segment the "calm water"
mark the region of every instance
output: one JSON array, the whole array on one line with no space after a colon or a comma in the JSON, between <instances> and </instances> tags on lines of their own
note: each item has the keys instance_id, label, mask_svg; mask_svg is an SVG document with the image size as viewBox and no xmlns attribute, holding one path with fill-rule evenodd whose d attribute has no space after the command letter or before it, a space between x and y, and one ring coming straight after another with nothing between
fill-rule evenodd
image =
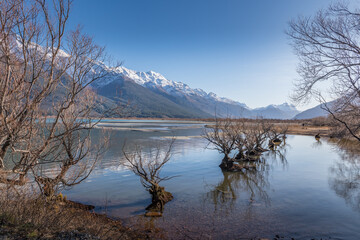
<instances>
[{"instance_id":1,"label":"calm water","mask_svg":"<svg viewBox=\"0 0 360 240\"><path fill-rule=\"evenodd\" d=\"M271 239L278 235L288 238L303 239L360 239L360 156L340 148L334 143L324 140L317 142L313 137L303 136L289 136L279 154L265 153L259 171L243 173L224 173L218 166L222 157L217 151L207 148L207 142L200 137L205 125L201 123L170 121L113 121L103 123L103 127L111 130L111 144L104 158L87 181L65 192L70 199L94 205L98 212L104 212L113 217L122 219L127 224L137 224L162 229L168 238L181 239L189 238L200 239L245 239L258 237ZM137 143L144 146L145 150L152 144L158 144L166 151L169 140L173 136L177 136L172 159L162 170L162 176L179 176L161 184L174 195L174 200L166 204L163 217L155 219L141 217L145 208L152 199L141 184L138 177L121 166L123 145L125 141L130 149ZM94 141L104 135L99 129L93 132Z\"/></svg>"}]
</instances>

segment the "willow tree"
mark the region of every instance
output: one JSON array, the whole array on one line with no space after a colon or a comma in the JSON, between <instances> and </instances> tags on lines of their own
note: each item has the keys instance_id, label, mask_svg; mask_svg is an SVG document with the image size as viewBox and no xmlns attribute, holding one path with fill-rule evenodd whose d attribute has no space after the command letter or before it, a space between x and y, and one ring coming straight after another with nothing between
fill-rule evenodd
<instances>
[{"instance_id":1,"label":"willow tree","mask_svg":"<svg viewBox=\"0 0 360 240\"><path fill-rule=\"evenodd\" d=\"M221 119L216 118L214 125L210 126L204 130L203 137L205 139L209 142L209 146L223 154L224 156L220 165L218 166L224 170L229 170L233 169L234 163L234 159L229 156L232 150L236 149L236 145L238 137L236 130L233 123L233 119L229 118Z\"/></svg>"},{"instance_id":2,"label":"willow tree","mask_svg":"<svg viewBox=\"0 0 360 240\"><path fill-rule=\"evenodd\" d=\"M300 17L290 22L287 34L290 38L294 49L300 61L298 69L300 77L296 84L296 91L293 97L296 102L305 102L312 97L316 97L319 101L323 103L323 108L328 112L330 116L346 129L347 134L360 141L360 30L360 10L357 8L352 8L345 4L341 3L336 3L323 10L318 11L314 17ZM327 104L331 99L335 101L331 104ZM331 87L324 87L324 82Z\"/></svg>"},{"instance_id":3,"label":"willow tree","mask_svg":"<svg viewBox=\"0 0 360 240\"><path fill-rule=\"evenodd\" d=\"M125 166L135 174L140 177L140 181L147 191L151 194L152 198L152 203L145 209L151 212L163 212L163 208L165 204L173 199L173 195L169 192L165 191L164 187L160 186L160 182L168 180L176 176L160 176L160 173L163 167L169 162L171 158L173 145L175 141L174 137L170 142L167 150L163 151L159 146L152 146L149 152L144 152L140 146L136 145L134 151L130 151L126 150L127 146L123 145L123 152L125 161L121 163Z\"/></svg>"},{"instance_id":4,"label":"willow tree","mask_svg":"<svg viewBox=\"0 0 360 240\"><path fill-rule=\"evenodd\" d=\"M92 119L94 106L100 101L88 86L106 75L105 69L98 63L106 60L103 48L95 44L92 38L82 33L79 28L71 32L66 28L72 2L68 0L56 0L49 2L45 0L1 0L0 5L0 183L25 184L27 174L33 174L44 191L51 194L53 190L45 190L59 183L71 185L77 179L87 177L92 168L80 168L76 173L72 170L95 149L89 147L90 135L86 132L98 123ZM49 176L42 166L51 163L55 170ZM99 155L94 152L93 161L97 160ZM66 180L69 176L68 171L72 172L70 182Z\"/></svg>"}]
</instances>

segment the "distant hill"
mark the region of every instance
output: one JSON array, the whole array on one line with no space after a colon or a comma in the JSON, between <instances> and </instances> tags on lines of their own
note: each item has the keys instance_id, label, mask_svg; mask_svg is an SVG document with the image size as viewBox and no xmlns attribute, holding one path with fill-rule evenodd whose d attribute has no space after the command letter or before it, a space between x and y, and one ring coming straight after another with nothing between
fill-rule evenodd
<instances>
[{"instance_id":1,"label":"distant hill","mask_svg":"<svg viewBox=\"0 0 360 240\"><path fill-rule=\"evenodd\" d=\"M324 105L325 104L320 104L314 107L301 112L294 117L293 119L309 119L317 117L325 117L329 114L328 113L327 111L323 109ZM334 101L330 102L326 104L330 107L334 104Z\"/></svg>"},{"instance_id":2,"label":"distant hill","mask_svg":"<svg viewBox=\"0 0 360 240\"><path fill-rule=\"evenodd\" d=\"M253 109L252 111L254 116L257 117L261 117L271 119L290 119L300 112L301 111L298 111L294 105L286 103L284 103L280 105L270 105L266 107Z\"/></svg>"}]
</instances>

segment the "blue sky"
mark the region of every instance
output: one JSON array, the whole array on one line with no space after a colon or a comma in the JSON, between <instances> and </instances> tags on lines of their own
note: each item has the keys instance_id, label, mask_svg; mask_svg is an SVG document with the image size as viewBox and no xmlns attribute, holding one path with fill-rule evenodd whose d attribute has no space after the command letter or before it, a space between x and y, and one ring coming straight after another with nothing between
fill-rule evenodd
<instances>
[{"instance_id":1,"label":"blue sky","mask_svg":"<svg viewBox=\"0 0 360 240\"><path fill-rule=\"evenodd\" d=\"M193 88L201 88L207 91L245 103L251 107L258 107L270 104L279 104L289 100L289 96L293 87L292 83L297 77L296 69L297 59L289 45L289 41L284 32L287 27L288 21L300 15L308 16L314 14L318 9L328 6L331 1L325 0L182 0L75 0L71 13L70 26L82 25L85 32L94 37L98 44L105 45L108 52L115 60L122 61L125 67L139 71L147 71L152 70L160 73L169 79L186 83ZM313 102L307 106L299 106L300 110L317 104Z\"/></svg>"}]
</instances>

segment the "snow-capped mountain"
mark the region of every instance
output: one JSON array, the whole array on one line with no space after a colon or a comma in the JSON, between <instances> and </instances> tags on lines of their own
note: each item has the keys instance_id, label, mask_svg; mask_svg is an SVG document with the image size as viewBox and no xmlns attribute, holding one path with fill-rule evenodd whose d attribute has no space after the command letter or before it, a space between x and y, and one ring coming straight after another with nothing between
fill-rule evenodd
<instances>
[{"instance_id":1,"label":"snow-capped mountain","mask_svg":"<svg viewBox=\"0 0 360 240\"><path fill-rule=\"evenodd\" d=\"M254 118L254 117L275 118L285 119L294 117L298 112L294 106L287 103L279 105L270 105L264 108L250 109L246 104L223 97L221 97L212 92L208 93L198 87L194 89L182 82L173 81L168 79L161 74L153 71L143 72L135 71L122 66L115 68L109 68L104 65L103 68L110 73L108 76L93 84L94 89L101 95L108 97L113 100L120 99L124 102L128 101L139 107L138 115L142 117L142 113L146 112L145 116L155 116L182 117L189 114L193 117L212 117L216 115L220 117L228 116ZM176 115L181 112L181 116Z\"/></svg>"},{"instance_id":2,"label":"snow-capped mountain","mask_svg":"<svg viewBox=\"0 0 360 240\"><path fill-rule=\"evenodd\" d=\"M287 111L291 112L289 111L300 112L296 109L295 105L291 104L289 104L285 102L285 103L278 105L271 105L274 107L279 109L283 111Z\"/></svg>"},{"instance_id":3,"label":"snow-capped mountain","mask_svg":"<svg viewBox=\"0 0 360 240\"><path fill-rule=\"evenodd\" d=\"M325 117L329 115L329 112L326 111L325 108L325 104L323 103L314 107L301 112L296 115L295 115L293 119L309 119L319 117ZM336 101L335 100L328 102L326 105L327 107L331 108L335 107Z\"/></svg>"},{"instance_id":4,"label":"snow-capped mountain","mask_svg":"<svg viewBox=\"0 0 360 240\"><path fill-rule=\"evenodd\" d=\"M213 92L207 93L203 90L199 88L191 89L187 84L166 79L162 74L153 71L143 72L138 72L121 66L116 68L108 68L112 76L103 81L98 82L95 87L102 87L106 85L115 80L116 80L117 74L132 80L136 83L147 88L151 88L155 89L162 90L169 94L181 97L188 96L197 96L205 98L214 101L237 105L247 108L246 104L231 100L231 99L220 97Z\"/></svg>"},{"instance_id":5,"label":"snow-capped mountain","mask_svg":"<svg viewBox=\"0 0 360 240\"><path fill-rule=\"evenodd\" d=\"M286 119L290 119L300 112L301 111L298 111L294 105L286 103L282 103L284 104L276 105L272 104L265 107L257 108L256 108L252 110L254 114L258 117L271 118Z\"/></svg>"}]
</instances>

